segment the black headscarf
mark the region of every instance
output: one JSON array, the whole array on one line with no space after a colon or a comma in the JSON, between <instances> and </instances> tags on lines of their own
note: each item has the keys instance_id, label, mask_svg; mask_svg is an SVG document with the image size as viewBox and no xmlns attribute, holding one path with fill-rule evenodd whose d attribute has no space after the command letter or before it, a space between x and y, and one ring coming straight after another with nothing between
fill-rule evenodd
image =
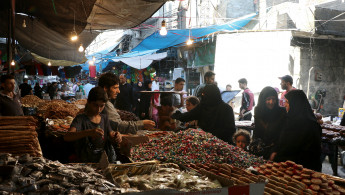
<instances>
[{"instance_id":1,"label":"black headscarf","mask_svg":"<svg viewBox=\"0 0 345 195\"><path fill-rule=\"evenodd\" d=\"M288 119L290 122L292 121L296 122L301 121L312 121L316 123L317 123L317 120L312 110L307 98L305 94L302 90L292 90L285 95L286 98L289 102L290 109L287 114Z\"/></svg>"},{"instance_id":2,"label":"black headscarf","mask_svg":"<svg viewBox=\"0 0 345 195\"><path fill-rule=\"evenodd\" d=\"M152 85L152 81L150 80L146 80L144 83L144 88L146 91L150 91L153 89L149 87L150 82Z\"/></svg>"},{"instance_id":3,"label":"black headscarf","mask_svg":"<svg viewBox=\"0 0 345 195\"><path fill-rule=\"evenodd\" d=\"M200 103L204 106L212 106L217 105L221 103L224 103L221 97L220 91L218 87L216 85L212 84L209 84L205 86L202 91L202 99Z\"/></svg>"},{"instance_id":4,"label":"black headscarf","mask_svg":"<svg viewBox=\"0 0 345 195\"><path fill-rule=\"evenodd\" d=\"M202 129L206 131L211 133L221 139L229 143L233 142L232 141L232 137L236 129L235 126L233 110L229 105L222 101L219 89L216 85L206 85L201 93L203 94L201 102L195 108L190 111L185 113L181 113L178 111L173 114L171 118L185 122L194 120L198 120L198 126Z\"/></svg>"},{"instance_id":5,"label":"black headscarf","mask_svg":"<svg viewBox=\"0 0 345 195\"><path fill-rule=\"evenodd\" d=\"M287 114L287 119L285 127L282 132L277 149L277 155L274 159L279 162L283 161L290 160L302 165L307 168L317 171L321 171L321 164L320 160L321 150L321 128L317 121L305 94L302 90L293 90L288 92L285 96L289 103L290 108Z\"/></svg>"},{"instance_id":6,"label":"black headscarf","mask_svg":"<svg viewBox=\"0 0 345 195\"><path fill-rule=\"evenodd\" d=\"M265 122L273 122L277 117L281 117L280 116L281 109L278 103L279 101L277 93L275 89L271 87L267 86L269 87L265 87L260 93L258 100L258 104L255 109L255 116L262 119ZM275 97L276 101L276 102L272 110L268 109L266 105L266 98L270 97L271 96Z\"/></svg>"}]
</instances>

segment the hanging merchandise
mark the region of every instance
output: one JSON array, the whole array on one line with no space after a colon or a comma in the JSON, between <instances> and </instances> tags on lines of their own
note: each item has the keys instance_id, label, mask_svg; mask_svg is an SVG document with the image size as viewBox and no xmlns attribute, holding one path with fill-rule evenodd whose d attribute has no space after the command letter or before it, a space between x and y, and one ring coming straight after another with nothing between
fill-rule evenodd
<instances>
[{"instance_id":1,"label":"hanging merchandise","mask_svg":"<svg viewBox=\"0 0 345 195\"><path fill-rule=\"evenodd\" d=\"M143 70L138 70L139 80L141 82L143 82Z\"/></svg>"},{"instance_id":2,"label":"hanging merchandise","mask_svg":"<svg viewBox=\"0 0 345 195\"><path fill-rule=\"evenodd\" d=\"M90 76L91 78L95 78L96 76L96 66L89 66L89 68L90 72L89 70Z\"/></svg>"}]
</instances>

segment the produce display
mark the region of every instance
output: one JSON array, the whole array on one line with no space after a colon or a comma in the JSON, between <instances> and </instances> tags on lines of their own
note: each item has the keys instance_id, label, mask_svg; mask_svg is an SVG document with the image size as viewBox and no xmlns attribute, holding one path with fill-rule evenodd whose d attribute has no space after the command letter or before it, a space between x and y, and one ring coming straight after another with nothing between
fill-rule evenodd
<instances>
[{"instance_id":1,"label":"produce display","mask_svg":"<svg viewBox=\"0 0 345 195\"><path fill-rule=\"evenodd\" d=\"M15 157L10 154L0 154L0 167L2 171L0 173L0 194L7 194L16 192L19 193L28 194L32 192L35 194L113 194L119 192L114 189L115 185L109 182L100 174L90 167L85 165L65 165L55 161L51 161L42 157L32 157L27 154L19 157Z\"/></svg>"},{"instance_id":2,"label":"produce display","mask_svg":"<svg viewBox=\"0 0 345 195\"><path fill-rule=\"evenodd\" d=\"M323 124L321 125L322 129L322 139L328 142L338 145L344 146L345 144L345 128L344 126L328 124Z\"/></svg>"},{"instance_id":3,"label":"produce display","mask_svg":"<svg viewBox=\"0 0 345 195\"><path fill-rule=\"evenodd\" d=\"M218 181L212 181L205 176L197 176L191 172L185 171L181 171L178 165L170 163L166 164L162 164L146 165L138 167L127 168L124 170L128 173L117 176L115 176L114 179L121 187L121 193L136 192L149 191L153 190L168 189L174 189L178 191L199 191L216 188L220 188L222 187ZM112 170L113 174L116 175L120 172L122 173L118 166ZM134 170L137 174L133 174Z\"/></svg>"},{"instance_id":4,"label":"produce display","mask_svg":"<svg viewBox=\"0 0 345 195\"><path fill-rule=\"evenodd\" d=\"M123 110L117 110L118 114L119 114L122 121L138 121L140 120L134 113Z\"/></svg>"},{"instance_id":5,"label":"produce display","mask_svg":"<svg viewBox=\"0 0 345 195\"><path fill-rule=\"evenodd\" d=\"M266 177L262 176L255 175L244 170L230 165L225 163L220 164L216 163L210 163L202 164L200 163L194 164L193 163L185 166L195 170L200 173L207 176L212 179L216 179L219 180L222 185L226 186L247 185L251 183L266 182Z\"/></svg>"},{"instance_id":6,"label":"produce display","mask_svg":"<svg viewBox=\"0 0 345 195\"><path fill-rule=\"evenodd\" d=\"M327 175L308 169L291 161L285 161L287 162L275 163L270 163L263 165L259 166L257 169L259 173L265 175L269 180L269 181L265 188L265 192L271 194L322 194L345 194L345 190L337 185L336 185L334 181L329 179Z\"/></svg>"},{"instance_id":7,"label":"produce display","mask_svg":"<svg viewBox=\"0 0 345 195\"><path fill-rule=\"evenodd\" d=\"M75 101L72 103L79 105L86 105L87 101L87 99L80 99Z\"/></svg>"},{"instance_id":8,"label":"produce display","mask_svg":"<svg viewBox=\"0 0 345 195\"><path fill-rule=\"evenodd\" d=\"M44 105L39 107L39 112L42 114L43 118L56 119L63 119L67 117L68 116L75 117L79 111L79 109L75 104L64 102L66 101L60 100L53 100L48 102Z\"/></svg>"},{"instance_id":9,"label":"produce display","mask_svg":"<svg viewBox=\"0 0 345 195\"><path fill-rule=\"evenodd\" d=\"M58 134L64 135L69 129L72 122L74 118L70 116L68 116L63 119L46 119L47 129L48 130L50 134Z\"/></svg>"},{"instance_id":10,"label":"produce display","mask_svg":"<svg viewBox=\"0 0 345 195\"><path fill-rule=\"evenodd\" d=\"M34 95L26 95L25 97L21 98L21 102L23 107L31 107L33 108L40 107L38 106L45 103L45 101Z\"/></svg>"},{"instance_id":11,"label":"produce display","mask_svg":"<svg viewBox=\"0 0 345 195\"><path fill-rule=\"evenodd\" d=\"M137 161L152 160L156 159L165 162L169 162L182 164L199 163L227 163L237 167L247 168L251 166L257 166L265 163L262 157L257 157L248 153L237 147L231 145L221 140L209 133L207 133L199 129L189 129L187 130L176 133L170 132L172 133L160 139L153 139L148 142L132 148L132 160Z\"/></svg>"},{"instance_id":12,"label":"produce display","mask_svg":"<svg viewBox=\"0 0 345 195\"><path fill-rule=\"evenodd\" d=\"M29 116L2 116L0 119L0 153L9 153L18 155L27 153L33 156L37 156L38 157L42 156L42 151L38 139L36 130L37 126L37 121L33 117Z\"/></svg>"}]
</instances>

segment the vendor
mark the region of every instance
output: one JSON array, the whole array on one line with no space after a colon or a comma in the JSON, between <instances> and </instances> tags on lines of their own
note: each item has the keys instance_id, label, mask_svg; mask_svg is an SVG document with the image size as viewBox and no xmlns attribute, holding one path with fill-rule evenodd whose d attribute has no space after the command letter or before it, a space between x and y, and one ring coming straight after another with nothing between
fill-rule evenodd
<instances>
[{"instance_id":1,"label":"vendor","mask_svg":"<svg viewBox=\"0 0 345 195\"><path fill-rule=\"evenodd\" d=\"M88 163L98 163L104 150L108 156L109 162L114 163L116 160L116 154L111 142L119 144L121 141L121 136L118 132L114 132L111 127L108 117L106 115L100 114L103 110L108 99L106 93L103 88L99 87L95 87L90 91L85 109L85 113L77 115L75 119L74 119L68 132L64 137L64 141L77 141L76 146L76 150L78 157L81 162Z\"/></svg>"},{"instance_id":2,"label":"vendor","mask_svg":"<svg viewBox=\"0 0 345 195\"><path fill-rule=\"evenodd\" d=\"M321 171L321 164L320 160L321 150L321 127L318 123L305 94L302 90L293 90L286 94L286 99L285 106L287 111L287 115L286 124L283 129L280 136L277 146L269 159L279 162L290 160L302 165L307 168L317 171Z\"/></svg>"},{"instance_id":3,"label":"vendor","mask_svg":"<svg viewBox=\"0 0 345 195\"><path fill-rule=\"evenodd\" d=\"M19 94L15 93L14 91L16 83L13 75L2 75L1 78L1 85L2 89L0 91L0 116L22 116L24 115L21 106Z\"/></svg>"},{"instance_id":4,"label":"vendor","mask_svg":"<svg viewBox=\"0 0 345 195\"><path fill-rule=\"evenodd\" d=\"M258 104L255 109L255 113L254 117L255 121L255 129L253 135L253 139L259 141L259 139L263 143L265 147L261 155L265 158L263 159L268 159L273 151L272 150L277 143L279 139L281 131L284 125L286 114L286 109L279 106L279 101L277 93L275 89L271 87L265 87L261 92L258 99Z\"/></svg>"},{"instance_id":5,"label":"vendor","mask_svg":"<svg viewBox=\"0 0 345 195\"><path fill-rule=\"evenodd\" d=\"M232 143L232 137L235 132L235 128L234 115L232 108L222 100L219 88L215 85L211 84L207 85L203 88L201 101L202 102L189 112L184 113L180 113L179 111L172 115L172 118L185 122L189 121L198 120L198 126L202 129L213 134L213 135L226 142Z\"/></svg>"},{"instance_id":6,"label":"vendor","mask_svg":"<svg viewBox=\"0 0 345 195\"><path fill-rule=\"evenodd\" d=\"M112 103L108 100L106 103L105 108L103 112L104 113L108 116L110 121L111 121L111 124L117 124L118 131L123 134L127 134L129 133L136 134L138 130L146 129L150 129L154 127L155 126L155 122L151 120L131 121L122 121L120 117L120 116ZM119 86L119 79L115 74L108 72L109 73L104 73L99 79L98 86L102 87L106 92L108 96L109 99L116 99L117 95L120 93Z\"/></svg>"}]
</instances>

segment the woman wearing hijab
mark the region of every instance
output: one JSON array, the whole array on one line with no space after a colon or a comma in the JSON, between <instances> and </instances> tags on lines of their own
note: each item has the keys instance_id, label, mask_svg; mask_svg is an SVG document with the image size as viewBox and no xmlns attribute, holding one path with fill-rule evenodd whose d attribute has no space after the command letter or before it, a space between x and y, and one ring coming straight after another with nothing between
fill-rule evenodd
<instances>
[{"instance_id":1,"label":"woman wearing hijab","mask_svg":"<svg viewBox=\"0 0 345 195\"><path fill-rule=\"evenodd\" d=\"M266 159L268 159L273 151L273 147L275 146L279 139L281 131L285 122L286 112L285 108L279 107L279 101L277 93L275 89L271 87L265 87L261 92L258 99L258 104L255 109L255 129L253 135L254 141L259 139L263 146L263 152L259 155L261 155Z\"/></svg>"},{"instance_id":2,"label":"woman wearing hijab","mask_svg":"<svg viewBox=\"0 0 345 195\"><path fill-rule=\"evenodd\" d=\"M215 85L211 84L205 86L203 90L202 95L201 102L193 109L189 112L183 113L177 112L171 116L172 118L185 122L189 121L198 120L198 126L205 131L210 133L228 143L232 143L232 137L235 132L235 127L234 116L232 108L222 100L219 88Z\"/></svg>"},{"instance_id":3,"label":"woman wearing hijab","mask_svg":"<svg viewBox=\"0 0 345 195\"><path fill-rule=\"evenodd\" d=\"M320 160L321 150L321 128L316 119L313 113L309 103L305 94L302 90L293 90L286 94L286 104L287 116L285 128L282 131L279 142L274 153L272 154L270 159L278 162L290 160L302 165L307 168L317 171L321 171L321 164Z\"/></svg>"}]
</instances>

